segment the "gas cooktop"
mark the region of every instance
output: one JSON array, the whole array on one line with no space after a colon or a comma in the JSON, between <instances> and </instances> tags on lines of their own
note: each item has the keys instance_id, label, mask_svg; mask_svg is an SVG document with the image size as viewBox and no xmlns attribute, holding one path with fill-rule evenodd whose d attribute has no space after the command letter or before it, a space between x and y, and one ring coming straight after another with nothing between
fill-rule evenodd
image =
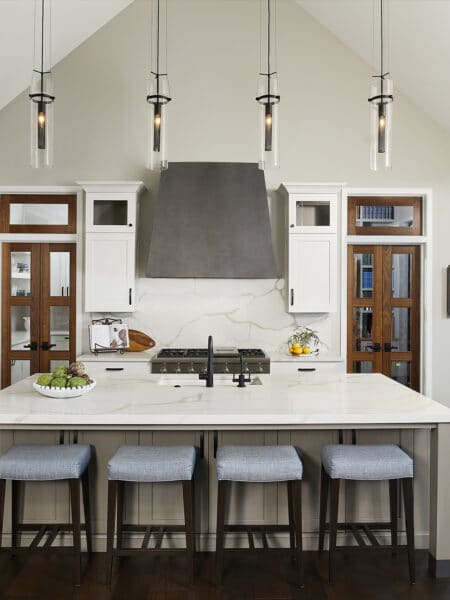
<instances>
[{"instance_id":1,"label":"gas cooktop","mask_svg":"<svg viewBox=\"0 0 450 600\"><path fill-rule=\"evenodd\" d=\"M206 368L208 353L207 348L163 348L158 353L151 361L152 365L152 372L167 373L203 373ZM245 369L253 373L270 373L270 358L260 349L228 347L222 347L218 346L214 348L214 371L218 373L238 372L240 365L240 358L243 357Z\"/></svg>"}]
</instances>

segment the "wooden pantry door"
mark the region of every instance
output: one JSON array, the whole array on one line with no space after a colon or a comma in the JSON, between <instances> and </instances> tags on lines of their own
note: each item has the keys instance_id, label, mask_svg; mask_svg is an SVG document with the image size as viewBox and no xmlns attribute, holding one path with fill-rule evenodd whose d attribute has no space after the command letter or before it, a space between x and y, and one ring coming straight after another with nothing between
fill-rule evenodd
<instances>
[{"instance_id":1,"label":"wooden pantry door","mask_svg":"<svg viewBox=\"0 0 450 600\"><path fill-rule=\"evenodd\" d=\"M420 246L361 245L348 247L348 327L347 370L351 373L382 373L418 391L420 387Z\"/></svg>"},{"instance_id":2,"label":"wooden pantry door","mask_svg":"<svg viewBox=\"0 0 450 600\"><path fill-rule=\"evenodd\" d=\"M75 360L76 347L75 340L76 296L75 282L76 276L76 244L3 243L2 248L2 387L6 387L34 373L52 371L59 364L68 364Z\"/></svg>"}]
</instances>

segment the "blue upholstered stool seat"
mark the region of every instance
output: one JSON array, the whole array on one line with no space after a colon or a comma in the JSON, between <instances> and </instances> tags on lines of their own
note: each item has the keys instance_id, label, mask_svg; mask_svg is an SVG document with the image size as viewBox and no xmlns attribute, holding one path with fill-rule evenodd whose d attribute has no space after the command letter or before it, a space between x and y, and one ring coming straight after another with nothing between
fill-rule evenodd
<instances>
[{"instance_id":1,"label":"blue upholstered stool seat","mask_svg":"<svg viewBox=\"0 0 450 600\"><path fill-rule=\"evenodd\" d=\"M295 480L302 480L303 466L298 454L293 446L223 446L217 450L217 475L219 480L223 480L243 482L273 482Z\"/></svg>"},{"instance_id":2,"label":"blue upholstered stool seat","mask_svg":"<svg viewBox=\"0 0 450 600\"><path fill-rule=\"evenodd\" d=\"M363 480L387 480L413 477L413 459L398 446L393 445L329 445L322 448L322 463L325 470L332 479Z\"/></svg>"},{"instance_id":3,"label":"blue upholstered stool seat","mask_svg":"<svg viewBox=\"0 0 450 600\"><path fill-rule=\"evenodd\" d=\"M191 480L194 472L196 460L196 449L191 446L121 446L108 463L108 479L113 480L141 482L161 482Z\"/></svg>"},{"instance_id":4,"label":"blue upholstered stool seat","mask_svg":"<svg viewBox=\"0 0 450 600\"><path fill-rule=\"evenodd\" d=\"M87 445L40 445L19 445L13 446L4 454L0 458L0 479L23 481L44 481L68 479L79 479L88 465L91 455L91 447Z\"/></svg>"}]
</instances>

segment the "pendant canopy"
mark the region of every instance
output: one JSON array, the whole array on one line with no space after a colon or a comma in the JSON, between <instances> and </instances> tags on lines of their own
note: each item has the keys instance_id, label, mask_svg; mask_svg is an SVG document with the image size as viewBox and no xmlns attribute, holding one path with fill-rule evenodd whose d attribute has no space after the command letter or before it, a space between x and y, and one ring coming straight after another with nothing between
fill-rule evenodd
<instances>
[{"instance_id":1,"label":"pendant canopy","mask_svg":"<svg viewBox=\"0 0 450 600\"><path fill-rule=\"evenodd\" d=\"M389 72L385 71L386 58L385 55L385 33L387 22L387 12L385 4L385 0L379 0L379 12L380 34L379 42L380 62L380 70L379 74L373 77L373 82L370 89L370 96L368 100L370 104L370 168L375 171L381 168L391 168L392 164L392 134L393 92L393 83L389 76Z\"/></svg>"},{"instance_id":2,"label":"pendant canopy","mask_svg":"<svg viewBox=\"0 0 450 600\"><path fill-rule=\"evenodd\" d=\"M32 78L29 95L30 100L31 114L30 148L31 152L31 165L35 168L51 167L53 163L53 108L55 99L51 69L51 0L35 0L34 47L34 54Z\"/></svg>"},{"instance_id":3,"label":"pendant canopy","mask_svg":"<svg viewBox=\"0 0 450 600\"><path fill-rule=\"evenodd\" d=\"M258 134L259 156L258 161L260 170L278 166L278 107L280 100L278 85L278 76L276 68L277 57L276 46L276 0L260 0L261 22L261 48L260 69L256 99L258 103Z\"/></svg>"},{"instance_id":4,"label":"pendant canopy","mask_svg":"<svg viewBox=\"0 0 450 600\"><path fill-rule=\"evenodd\" d=\"M163 170L168 167L167 152L167 110L168 104L171 100L167 72L167 0L152 0L151 7L151 69L148 87L147 101L149 106L148 123L148 156L147 167L152 170Z\"/></svg>"}]
</instances>

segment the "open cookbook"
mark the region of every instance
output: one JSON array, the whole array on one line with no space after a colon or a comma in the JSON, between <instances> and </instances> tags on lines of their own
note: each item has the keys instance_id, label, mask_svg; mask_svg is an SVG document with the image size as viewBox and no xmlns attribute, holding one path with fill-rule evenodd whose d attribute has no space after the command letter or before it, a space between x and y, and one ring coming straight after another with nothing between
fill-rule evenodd
<instances>
[{"instance_id":1,"label":"open cookbook","mask_svg":"<svg viewBox=\"0 0 450 600\"><path fill-rule=\"evenodd\" d=\"M128 327L126 324L118 323L114 323L110 324L93 324L89 325L89 332L90 348L91 352L111 351L115 351L127 348L129 347L129 338Z\"/></svg>"}]
</instances>

